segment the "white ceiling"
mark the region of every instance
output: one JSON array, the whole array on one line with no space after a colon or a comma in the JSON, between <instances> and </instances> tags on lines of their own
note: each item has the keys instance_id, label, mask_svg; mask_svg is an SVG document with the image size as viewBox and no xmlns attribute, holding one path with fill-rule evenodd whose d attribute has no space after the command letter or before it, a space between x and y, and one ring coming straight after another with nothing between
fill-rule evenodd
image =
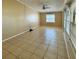
<instances>
[{"instance_id":1,"label":"white ceiling","mask_svg":"<svg viewBox=\"0 0 79 59\"><path fill-rule=\"evenodd\" d=\"M42 8L43 4L43 2L44 4L46 0L20 0L20 2L24 3L24 4L29 6L34 9L40 12L49 12L58 11L62 11L64 7L64 4L65 0L47 0L48 6L51 8L43 10Z\"/></svg>"}]
</instances>

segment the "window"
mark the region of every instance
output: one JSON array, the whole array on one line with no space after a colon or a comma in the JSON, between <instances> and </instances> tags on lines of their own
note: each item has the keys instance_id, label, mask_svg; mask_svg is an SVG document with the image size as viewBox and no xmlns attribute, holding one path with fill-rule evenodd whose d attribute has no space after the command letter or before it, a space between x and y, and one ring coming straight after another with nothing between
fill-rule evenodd
<instances>
[{"instance_id":1,"label":"window","mask_svg":"<svg viewBox=\"0 0 79 59\"><path fill-rule=\"evenodd\" d=\"M46 22L55 22L55 14L47 14L46 17Z\"/></svg>"}]
</instances>

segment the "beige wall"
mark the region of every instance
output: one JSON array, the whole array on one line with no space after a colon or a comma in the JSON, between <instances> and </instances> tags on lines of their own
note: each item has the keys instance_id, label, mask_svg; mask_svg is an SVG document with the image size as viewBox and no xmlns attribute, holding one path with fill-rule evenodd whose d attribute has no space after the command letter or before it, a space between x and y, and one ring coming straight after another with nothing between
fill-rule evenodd
<instances>
[{"instance_id":1,"label":"beige wall","mask_svg":"<svg viewBox=\"0 0 79 59\"><path fill-rule=\"evenodd\" d=\"M62 12L53 12L51 13L40 13L40 26L49 26L58 27L62 27L62 23L63 25L62 21L63 19L62 14L63 16ZM46 23L46 14L55 14L55 23Z\"/></svg>"},{"instance_id":2,"label":"beige wall","mask_svg":"<svg viewBox=\"0 0 79 59\"><path fill-rule=\"evenodd\" d=\"M15 0L2 0L3 2L2 1L3 5L2 7L3 11L2 15L3 13L2 17L3 15L2 25L3 29L2 27L3 32L2 30L3 34L2 32L3 38L3 40L15 35L20 33L28 29L29 27L28 28L29 25L33 27L33 28L38 26L38 13L32 9L27 6L24 6L24 5L20 3Z\"/></svg>"}]
</instances>

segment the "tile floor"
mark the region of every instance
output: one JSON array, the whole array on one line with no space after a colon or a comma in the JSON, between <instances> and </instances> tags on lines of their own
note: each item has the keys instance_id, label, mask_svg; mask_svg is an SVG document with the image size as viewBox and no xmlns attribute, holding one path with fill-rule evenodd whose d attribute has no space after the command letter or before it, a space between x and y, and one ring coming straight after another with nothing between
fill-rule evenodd
<instances>
[{"instance_id":1,"label":"tile floor","mask_svg":"<svg viewBox=\"0 0 79 59\"><path fill-rule=\"evenodd\" d=\"M33 30L35 31L25 33L16 37L5 42L3 42L3 47L2 45L3 49L2 54L3 54L3 58L1 59L68 59L65 45L63 33L62 29L55 28L45 27L40 27L40 28Z\"/></svg>"}]
</instances>

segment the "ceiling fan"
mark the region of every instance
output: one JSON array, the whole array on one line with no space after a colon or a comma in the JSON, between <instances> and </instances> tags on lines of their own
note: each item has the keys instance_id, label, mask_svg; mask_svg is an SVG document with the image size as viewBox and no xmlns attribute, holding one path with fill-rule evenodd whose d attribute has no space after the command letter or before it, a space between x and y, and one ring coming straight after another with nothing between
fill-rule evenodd
<instances>
[{"instance_id":1,"label":"ceiling fan","mask_svg":"<svg viewBox=\"0 0 79 59\"><path fill-rule=\"evenodd\" d=\"M46 10L44 9L49 9L50 7L49 8L47 0L45 0L45 1L42 6L42 9Z\"/></svg>"},{"instance_id":2,"label":"ceiling fan","mask_svg":"<svg viewBox=\"0 0 79 59\"><path fill-rule=\"evenodd\" d=\"M43 4L42 9L48 9L51 8L47 5Z\"/></svg>"}]
</instances>

